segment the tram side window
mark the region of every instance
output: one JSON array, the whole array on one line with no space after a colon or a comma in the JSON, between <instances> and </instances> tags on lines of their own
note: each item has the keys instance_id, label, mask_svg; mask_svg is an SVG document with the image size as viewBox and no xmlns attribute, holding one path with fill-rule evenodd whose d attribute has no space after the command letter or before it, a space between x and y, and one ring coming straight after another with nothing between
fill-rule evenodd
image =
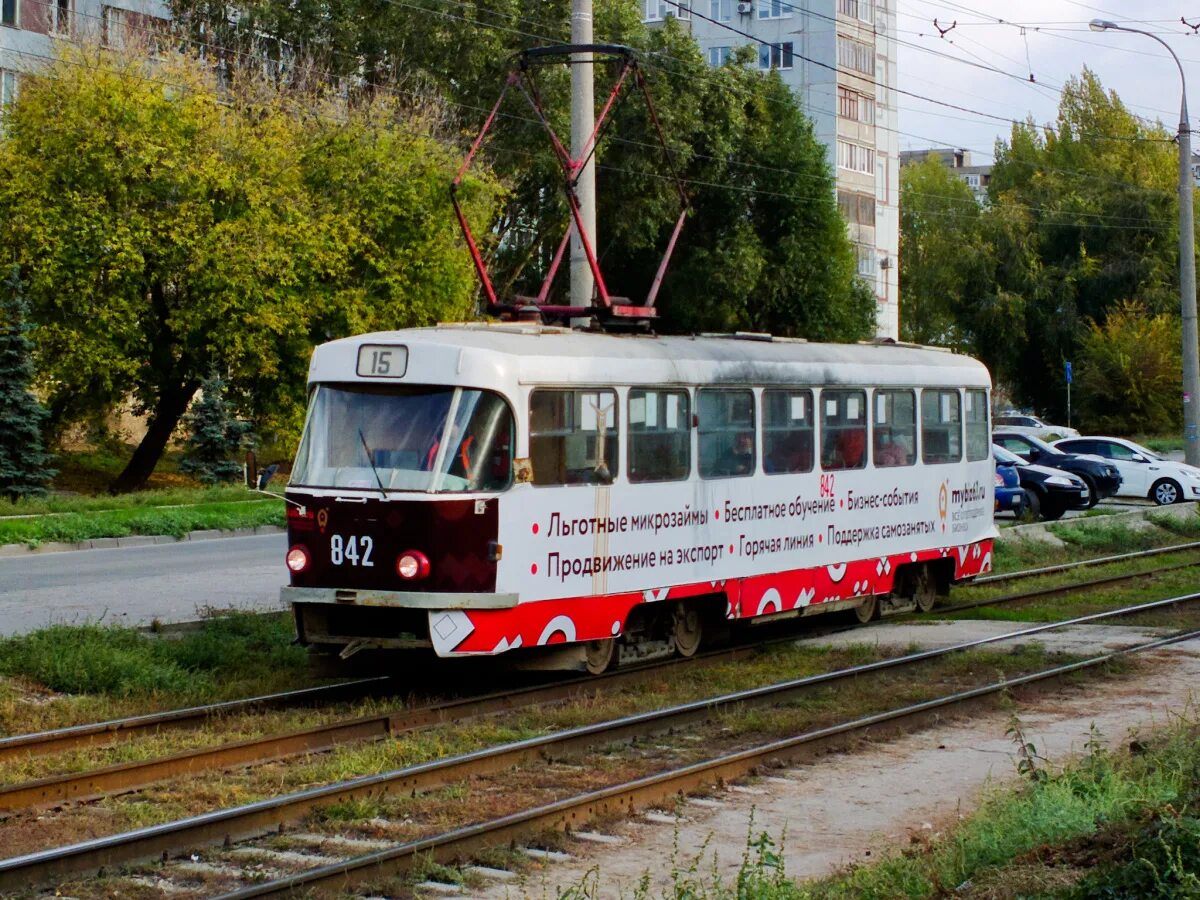
<instances>
[{"instance_id":1,"label":"tram side window","mask_svg":"<svg viewBox=\"0 0 1200 900\"><path fill-rule=\"evenodd\" d=\"M686 480L690 472L690 410L688 393L685 389L664 391L631 389L628 398L628 474L630 482L639 483Z\"/></svg>"},{"instance_id":2,"label":"tram side window","mask_svg":"<svg viewBox=\"0 0 1200 900\"><path fill-rule=\"evenodd\" d=\"M916 462L916 404L914 391L909 390L876 390L874 396L873 460L876 467L910 466Z\"/></svg>"},{"instance_id":3,"label":"tram side window","mask_svg":"<svg viewBox=\"0 0 1200 900\"><path fill-rule=\"evenodd\" d=\"M927 389L922 392L922 460L928 464L958 462L962 457L960 396L957 391Z\"/></svg>"},{"instance_id":4,"label":"tram side window","mask_svg":"<svg viewBox=\"0 0 1200 900\"><path fill-rule=\"evenodd\" d=\"M754 474L756 454L753 392L748 390L703 389L698 392L699 426L699 472L703 478L717 478L749 475Z\"/></svg>"},{"instance_id":5,"label":"tram side window","mask_svg":"<svg viewBox=\"0 0 1200 900\"><path fill-rule=\"evenodd\" d=\"M618 425L616 396L613 390L556 390L538 389L532 393L530 401L530 446L534 485L611 484L618 465L617 429Z\"/></svg>"},{"instance_id":6,"label":"tram side window","mask_svg":"<svg viewBox=\"0 0 1200 900\"><path fill-rule=\"evenodd\" d=\"M861 469L865 467L867 454L867 410L866 393L862 390L823 390L820 397L822 409L822 449L821 460L823 470Z\"/></svg>"},{"instance_id":7,"label":"tram side window","mask_svg":"<svg viewBox=\"0 0 1200 900\"><path fill-rule=\"evenodd\" d=\"M990 458L988 402L986 392L982 390L967 390L965 394L965 410L966 448L968 461L976 461Z\"/></svg>"},{"instance_id":8,"label":"tram side window","mask_svg":"<svg viewBox=\"0 0 1200 900\"><path fill-rule=\"evenodd\" d=\"M765 390L762 399L764 470L767 474L800 473L812 471L814 456L814 412L812 392L807 390Z\"/></svg>"}]
</instances>

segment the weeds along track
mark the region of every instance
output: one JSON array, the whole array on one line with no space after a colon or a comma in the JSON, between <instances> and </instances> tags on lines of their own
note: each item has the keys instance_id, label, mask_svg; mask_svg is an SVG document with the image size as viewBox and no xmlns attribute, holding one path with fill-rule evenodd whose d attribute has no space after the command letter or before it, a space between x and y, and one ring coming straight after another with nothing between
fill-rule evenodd
<instances>
[{"instance_id":1,"label":"weeds along track","mask_svg":"<svg viewBox=\"0 0 1200 900\"><path fill-rule=\"evenodd\" d=\"M713 665L735 662L777 643L841 632L847 625L754 641L707 652L689 660L672 660L633 666L598 677L574 678L549 684L439 701L402 710L350 719L147 759L56 775L0 787L0 815L76 801L87 801L134 791L165 780L205 772L266 763L298 755L328 751L347 744L387 739L440 723L481 718L513 710L572 701L636 685L682 666ZM396 685L383 677L66 728L53 731L0 739L0 764L24 757L47 754L139 736L168 728L196 728L230 713L311 705L377 694ZM1200 559L1160 567L1152 571L1129 573L1025 591L989 599L938 607L937 613L949 613L1028 600L1147 577L1156 573L1200 565ZM974 583L1010 581L1087 567L1200 548L1199 542L979 579Z\"/></svg>"},{"instance_id":2,"label":"weeds along track","mask_svg":"<svg viewBox=\"0 0 1200 900\"><path fill-rule=\"evenodd\" d=\"M609 770L595 762L597 749L647 747L647 740L680 733L753 708L775 708L776 714L814 691L1009 641L1020 640L1067 626L1101 622L1196 603L1199 592L1025 628L948 647L875 662L578 727L374 775L364 776L145 828L0 861L0 891L14 891L136 861L185 858L131 874L163 892L259 896L290 891L344 889L363 880L409 871L419 859L456 860L484 848L526 839L543 828L578 829L597 817L622 814L688 791L747 774L762 765L780 764L852 740L868 731L875 736L905 730L1021 686L1053 683L1128 655L1198 636L1196 632L1178 634L1131 648L988 683L748 747L723 748L716 734L701 734L692 746L701 759L631 773L620 764ZM468 823L405 841L379 842L362 837L289 832L286 827L334 804L425 797L463 782L491 778L517 808L482 823L456 806L447 815L451 820ZM530 805L539 780L554 779L555 775L571 785L609 775L610 782ZM279 849L268 841L289 835L289 848ZM563 761L587 757L593 764L579 768Z\"/></svg>"}]
</instances>

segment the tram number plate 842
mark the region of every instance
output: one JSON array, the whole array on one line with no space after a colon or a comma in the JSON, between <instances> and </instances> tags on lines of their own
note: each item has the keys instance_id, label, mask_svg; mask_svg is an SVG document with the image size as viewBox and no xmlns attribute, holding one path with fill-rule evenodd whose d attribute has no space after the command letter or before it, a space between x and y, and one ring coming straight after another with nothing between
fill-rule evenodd
<instances>
[{"instance_id":1,"label":"tram number plate 842","mask_svg":"<svg viewBox=\"0 0 1200 900\"><path fill-rule=\"evenodd\" d=\"M371 558L373 550L373 538L369 536L362 536L333 534L330 538L330 562L334 565L341 565L347 563L354 566L373 567L374 563Z\"/></svg>"}]
</instances>

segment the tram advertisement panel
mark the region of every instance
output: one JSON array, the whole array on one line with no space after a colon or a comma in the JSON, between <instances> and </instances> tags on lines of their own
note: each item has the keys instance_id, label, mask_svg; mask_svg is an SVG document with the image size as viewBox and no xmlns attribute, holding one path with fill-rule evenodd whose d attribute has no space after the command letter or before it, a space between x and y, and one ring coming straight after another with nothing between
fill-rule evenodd
<instances>
[{"instance_id":1,"label":"tram advertisement panel","mask_svg":"<svg viewBox=\"0 0 1200 900\"><path fill-rule=\"evenodd\" d=\"M501 500L501 541L505 548L496 590L519 593L522 602L643 590L648 585L674 586L824 566L918 550L964 547L994 536L991 462L818 473L796 476L757 476L666 484L555 488L518 487Z\"/></svg>"}]
</instances>

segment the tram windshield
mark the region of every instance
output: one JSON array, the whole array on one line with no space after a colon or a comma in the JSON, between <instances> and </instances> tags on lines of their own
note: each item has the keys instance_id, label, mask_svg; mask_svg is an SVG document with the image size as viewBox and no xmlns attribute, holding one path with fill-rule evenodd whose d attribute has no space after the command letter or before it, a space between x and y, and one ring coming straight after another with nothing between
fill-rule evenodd
<instances>
[{"instance_id":1,"label":"tram windshield","mask_svg":"<svg viewBox=\"0 0 1200 900\"><path fill-rule=\"evenodd\" d=\"M510 483L514 425L510 408L498 394L489 391L441 387L405 387L367 385L321 384L314 391L290 484L298 486L381 491L459 492L504 490Z\"/></svg>"}]
</instances>

